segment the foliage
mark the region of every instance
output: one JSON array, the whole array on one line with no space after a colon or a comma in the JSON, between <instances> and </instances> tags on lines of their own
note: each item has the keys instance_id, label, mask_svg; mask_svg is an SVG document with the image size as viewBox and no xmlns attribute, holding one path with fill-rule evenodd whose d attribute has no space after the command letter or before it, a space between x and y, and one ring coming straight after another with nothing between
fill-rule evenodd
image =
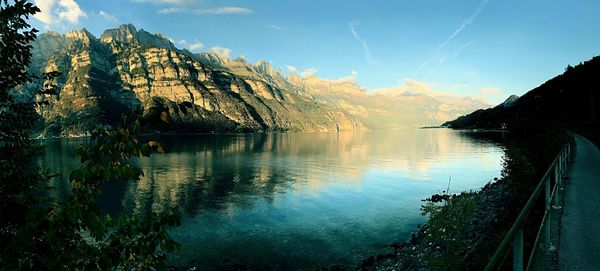
<instances>
[{"instance_id":1,"label":"foliage","mask_svg":"<svg viewBox=\"0 0 600 271\"><path fill-rule=\"evenodd\" d=\"M458 270L463 267L459 256L463 253L468 244L468 236L470 232L470 223L474 216L477 206L472 192L464 192L459 195L450 195L446 194L440 195L435 195L430 198L425 200L426 203L421 207L422 215L428 215L429 219L426 226L428 236L435 240L431 245L435 245L440 253L429 255L429 260L431 268L435 270Z\"/></svg>"},{"instance_id":2,"label":"foliage","mask_svg":"<svg viewBox=\"0 0 600 271\"><path fill-rule=\"evenodd\" d=\"M39 11L37 7L23 0L16 1L12 4L5 0L0 0L0 160L0 243L3 244L2 252L9 249L5 245L17 235L17 230L25 224L29 207L37 205L37 189L44 179L39 170L30 166L32 158L40 153L39 149L32 146L28 136L27 129L35 122L36 115L31 104L23 104L15 102L10 92L16 86L29 82L30 78L25 71L31 56L29 43L35 39L36 29L28 30L29 26L25 19ZM0 266L2 266L4 259L0 257Z\"/></svg>"},{"instance_id":3,"label":"foliage","mask_svg":"<svg viewBox=\"0 0 600 271\"><path fill-rule=\"evenodd\" d=\"M72 195L64 202L52 202L48 208L33 208L19 235L7 246L12 249L3 253L3 264L6 268L31 269L42 267L71 270L75 269L88 270L120 268L127 270L136 269L143 270L165 266L164 252L172 251L180 246L170 238L165 227L179 225L179 216L177 210L167 209L160 213L149 213L139 216L114 218L108 215L101 217L96 201L101 192L102 184L114 180L137 180L143 172L129 163L130 157L149 156L152 151L162 151L162 147L155 140L142 144L137 137L140 131L141 124L135 115L123 117L123 123L115 129L98 128L92 133L91 144L79 146L76 151L81 157L81 167L72 171L69 177L72 188Z\"/></svg>"},{"instance_id":4,"label":"foliage","mask_svg":"<svg viewBox=\"0 0 600 271\"><path fill-rule=\"evenodd\" d=\"M29 64L31 45L37 31L29 28L26 19L40 10L25 0L0 0L1 35L0 44L0 66L3 70L0 74L0 231L0 270L29 270L38 269L61 270L134 270L144 270L165 267L165 253L176 249L180 246L169 237L165 227L179 224L178 210L166 209L159 213L149 213L138 216L127 216L116 218L100 215L96 200L102 192L102 185L106 182L116 180L126 181L139 179L143 172L128 162L136 157L147 156L154 151L163 152L161 145L154 141L143 143L138 139L142 125L136 113L123 116L121 123L116 128L98 127L92 134L90 146L79 146L76 152L81 158L81 166L70 174L69 179L73 189L70 198L59 202L41 197L48 187L44 185L48 178L44 172L32 165L32 159L42 151L30 142L28 131L37 119L32 102L16 102L11 95L12 89L31 80L32 76L26 74L26 68Z\"/></svg>"},{"instance_id":5,"label":"foliage","mask_svg":"<svg viewBox=\"0 0 600 271\"><path fill-rule=\"evenodd\" d=\"M503 179L507 180L509 189L515 198L519 199L520 202L525 202L530 195L530 191L532 187L535 187L535 170L529 158L525 155L521 149L513 145L506 148L503 158L501 175Z\"/></svg>"}]
</instances>

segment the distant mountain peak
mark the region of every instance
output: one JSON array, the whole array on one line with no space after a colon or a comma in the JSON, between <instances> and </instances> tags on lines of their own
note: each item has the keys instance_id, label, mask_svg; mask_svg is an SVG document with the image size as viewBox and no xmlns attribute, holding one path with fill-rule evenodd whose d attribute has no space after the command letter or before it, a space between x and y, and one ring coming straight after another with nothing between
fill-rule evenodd
<instances>
[{"instance_id":1,"label":"distant mountain peak","mask_svg":"<svg viewBox=\"0 0 600 271\"><path fill-rule=\"evenodd\" d=\"M68 39L80 40L85 44L89 44L91 40L96 40L96 37L92 34L85 28L82 28L78 30L73 30L66 33L65 36ZM50 36L55 36L52 34L50 34Z\"/></svg>"},{"instance_id":2,"label":"distant mountain peak","mask_svg":"<svg viewBox=\"0 0 600 271\"><path fill-rule=\"evenodd\" d=\"M55 36L56 37L63 36L59 33L54 31L49 30L45 32L40 35L40 36L43 35Z\"/></svg>"},{"instance_id":3,"label":"distant mountain peak","mask_svg":"<svg viewBox=\"0 0 600 271\"><path fill-rule=\"evenodd\" d=\"M263 60L259 60L255 65L257 71L262 74L267 75L273 78L283 78L283 76L280 70L277 70L273 68L272 64L268 62Z\"/></svg>"},{"instance_id":4,"label":"distant mountain peak","mask_svg":"<svg viewBox=\"0 0 600 271\"><path fill-rule=\"evenodd\" d=\"M520 97L516 95L510 95L505 101L498 105L499 106L506 107L504 108L512 107Z\"/></svg>"},{"instance_id":5,"label":"distant mountain peak","mask_svg":"<svg viewBox=\"0 0 600 271\"><path fill-rule=\"evenodd\" d=\"M211 64L219 66L223 66L227 63L231 61L228 57L214 52L208 51L207 52L203 52L199 54L199 55L203 61Z\"/></svg>"},{"instance_id":6,"label":"distant mountain peak","mask_svg":"<svg viewBox=\"0 0 600 271\"><path fill-rule=\"evenodd\" d=\"M121 45L130 44L151 47L165 48L172 50L176 49L174 45L167 36L159 33L153 34L148 32L143 29L137 30L133 24L122 24L118 28L105 30L100 39L102 42L115 45Z\"/></svg>"},{"instance_id":7,"label":"distant mountain peak","mask_svg":"<svg viewBox=\"0 0 600 271\"><path fill-rule=\"evenodd\" d=\"M124 43L128 43L136 39L137 31L135 27L131 24L122 24L118 28L105 30L101 36L101 41L106 43L117 42Z\"/></svg>"}]
</instances>

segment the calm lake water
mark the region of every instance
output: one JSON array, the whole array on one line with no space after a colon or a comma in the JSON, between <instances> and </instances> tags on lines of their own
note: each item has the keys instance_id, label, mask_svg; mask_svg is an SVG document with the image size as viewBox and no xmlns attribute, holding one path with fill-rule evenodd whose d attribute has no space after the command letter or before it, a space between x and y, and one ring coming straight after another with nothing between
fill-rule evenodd
<instances>
[{"instance_id":1,"label":"calm lake water","mask_svg":"<svg viewBox=\"0 0 600 271\"><path fill-rule=\"evenodd\" d=\"M117 182L106 184L100 203L103 211L117 215L159 210L165 205L178 206L183 211L182 225L170 231L173 237L181 243L182 249L168 258L172 264L185 265L193 262L203 270L241 263L260 269L291 270L306 270L338 264L354 265L367 257L384 251L386 244L405 240L425 218L420 215L421 199L445 190L451 176L450 193L479 188L501 173L502 146L477 134L441 129L408 129L398 131L376 132L186 135L162 136L158 138L169 152L134 161L143 169L145 176L137 182ZM43 140L47 147L40 163L52 172L61 174L54 181L56 189L52 191L58 198L69 194L68 172L78 166L78 158L72 154L75 146L85 140Z\"/></svg>"}]
</instances>

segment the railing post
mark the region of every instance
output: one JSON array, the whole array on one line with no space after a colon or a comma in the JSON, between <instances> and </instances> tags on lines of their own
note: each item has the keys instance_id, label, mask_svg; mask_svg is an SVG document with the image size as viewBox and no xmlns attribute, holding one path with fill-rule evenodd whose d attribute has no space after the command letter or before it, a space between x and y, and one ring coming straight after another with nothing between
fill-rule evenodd
<instances>
[{"instance_id":1,"label":"railing post","mask_svg":"<svg viewBox=\"0 0 600 271\"><path fill-rule=\"evenodd\" d=\"M563 168L561 167L563 167L562 160L563 160L562 157L563 152L562 151L559 153L558 162L557 160L558 171L559 175L562 175Z\"/></svg>"},{"instance_id":2,"label":"railing post","mask_svg":"<svg viewBox=\"0 0 600 271\"><path fill-rule=\"evenodd\" d=\"M563 149L563 151L561 151L561 159L560 157L561 163L561 176L564 175L566 165L565 160L566 162L565 156L566 158L566 153ZM562 179L561 177L560 179Z\"/></svg>"},{"instance_id":3,"label":"railing post","mask_svg":"<svg viewBox=\"0 0 600 271\"><path fill-rule=\"evenodd\" d=\"M513 242L513 271L522 271L523 269L523 229L521 228L520 227L516 234L515 238Z\"/></svg>"},{"instance_id":4,"label":"railing post","mask_svg":"<svg viewBox=\"0 0 600 271\"><path fill-rule=\"evenodd\" d=\"M567 173L567 169L569 157L567 149L565 149L564 159L563 160L564 166L564 170L563 175L566 175Z\"/></svg>"},{"instance_id":5,"label":"railing post","mask_svg":"<svg viewBox=\"0 0 600 271\"><path fill-rule=\"evenodd\" d=\"M524 268L523 226L531 210L538 200L542 189L545 189L545 204L546 212L544 220L546 225L541 225L536 237L533 250L531 254L534 257L536 249L542 240L541 236L543 233L541 228L544 227L547 245L547 249L552 249L550 236L552 227L553 198L559 203L560 193L559 191L562 184L562 173L567 170L569 160L571 153L571 146L567 145L557 156L552 164L547 170L542 179L537 185L533 193L519 214L492 257L484 269L487 271L495 271L502 264L512 242L513 258L513 270L518 270L522 271ZM527 267L529 268L534 261L530 258ZM554 192L552 185L552 178L556 179L555 180ZM563 209L559 207L557 209Z\"/></svg>"},{"instance_id":6,"label":"railing post","mask_svg":"<svg viewBox=\"0 0 600 271\"><path fill-rule=\"evenodd\" d=\"M551 188L550 179L551 178L547 177L543 180L545 183L545 206L546 210L550 215L552 201L551 200ZM549 224L547 220L544 226L545 230L545 234L546 246L548 249L550 246L550 240L551 240L550 236L551 232L551 228L550 223Z\"/></svg>"}]
</instances>

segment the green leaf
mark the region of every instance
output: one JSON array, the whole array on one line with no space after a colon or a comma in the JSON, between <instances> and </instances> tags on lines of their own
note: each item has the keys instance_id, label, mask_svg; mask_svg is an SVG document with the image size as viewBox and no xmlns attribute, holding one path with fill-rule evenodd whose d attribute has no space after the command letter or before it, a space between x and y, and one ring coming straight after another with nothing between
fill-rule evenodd
<instances>
[{"instance_id":1,"label":"green leaf","mask_svg":"<svg viewBox=\"0 0 600 271\"><path fill-rule=\"evenodd\" d=\"M141 154L144 156L149 157L151 153L151 146L150 148L149 144L143 144L140 149Z\"/></svg>"},{"instance_id":2,"label":"green leaf","mask_svg":"<svg viewBox=\"0 0 600 271\"><path fill-rule=\"evenodd\" d=\"M69 180L72 182L75 181L82 181L84 176L82 170L80 169L76 169L72 171L69 176Z\"/></svg>"}]
</instances>

